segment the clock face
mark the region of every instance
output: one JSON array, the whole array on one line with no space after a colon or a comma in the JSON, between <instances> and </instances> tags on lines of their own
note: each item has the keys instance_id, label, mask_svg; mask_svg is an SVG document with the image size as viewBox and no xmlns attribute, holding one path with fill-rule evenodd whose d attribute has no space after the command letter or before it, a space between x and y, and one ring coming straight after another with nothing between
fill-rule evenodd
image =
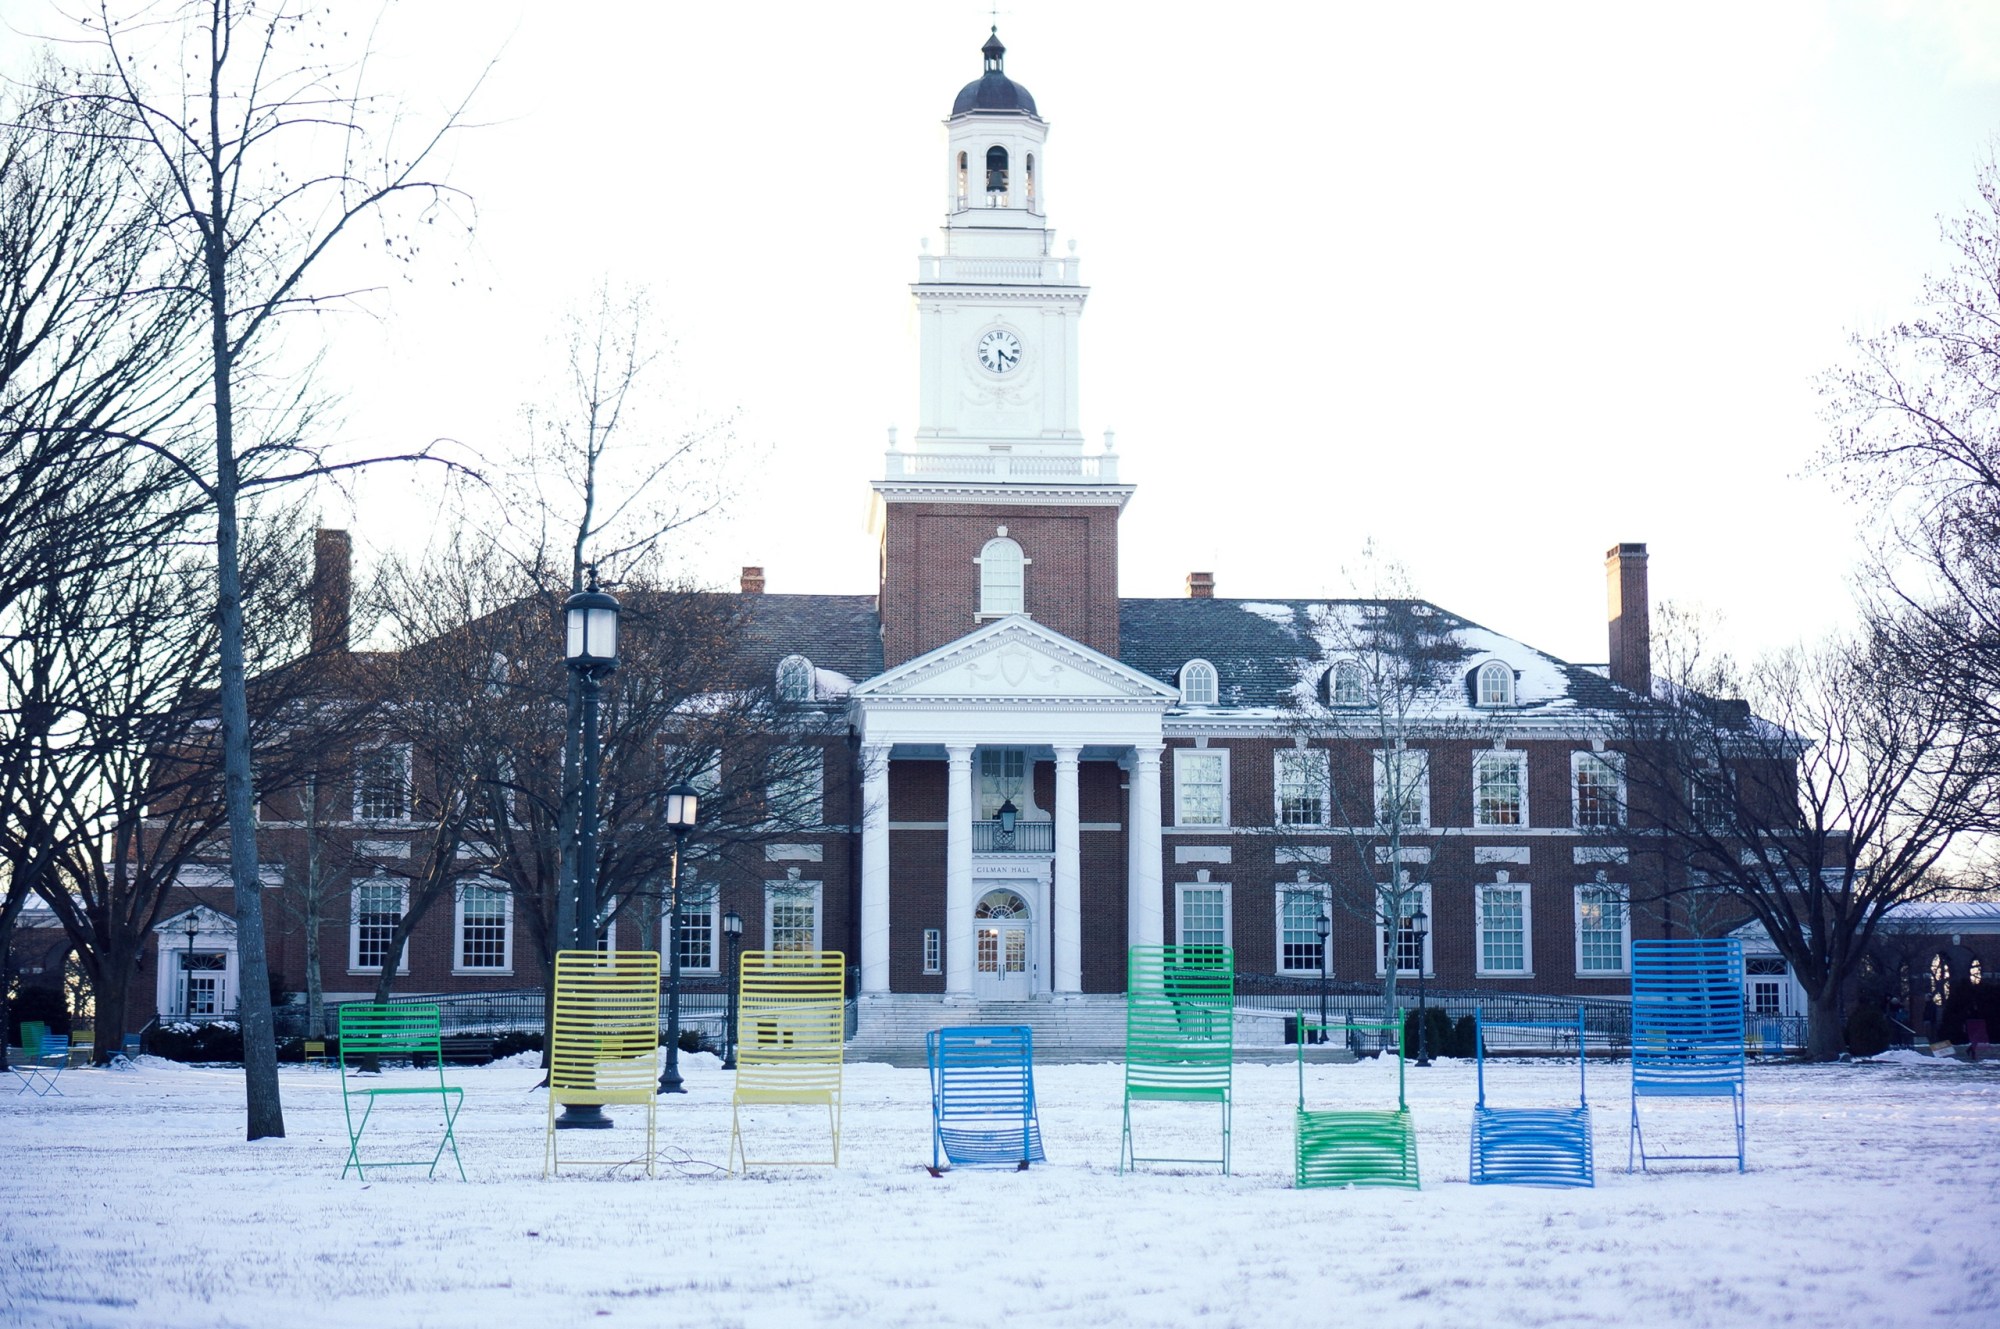
<instances>
[{"instance_id":1,"label":"clock face","mask_svg":"<svg viewBox=\"0 0 2000 1329\"><path fill-rule=\"evenodd\" d=\"M981 365L994 374L1005 374L1017 368L1022 358L1023 348L1019 338L1007 330L997 328L986 332L978 343L977 354Z\"/></svg>"}]
</instances>

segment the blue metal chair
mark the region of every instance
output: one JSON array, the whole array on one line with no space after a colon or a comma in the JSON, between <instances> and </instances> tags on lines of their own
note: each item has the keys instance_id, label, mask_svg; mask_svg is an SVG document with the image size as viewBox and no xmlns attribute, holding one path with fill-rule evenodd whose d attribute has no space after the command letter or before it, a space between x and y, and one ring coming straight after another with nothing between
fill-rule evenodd
<instances>
[{"instance_id":1,"label":"blue metal chair","mask_svg":"<svg viewBox=\"0 0 2000 1329\"><path fill-rule=\"evenodd\" d=\"M67 1035L42 1034L36 1051L30 1054L24 1049L20 1064L13 1066L15 1074L23 1081L16 1094L33 1091L37 1097L45 1097L53 1092L56 1096L66 1096L56 1083L67 1065L69 1054L69 1039Z\"/></svg>"},{"instance_id":2,"label":"blue metal chair","mask_svg":"<svg viewBox=\"0 0 2000 1329\"><path fill-rule=\"evenodd\" d=\"M1025 1171L1032 1162L1045 1162L1034 1093L1032 1030L1022 1026L972 1026L937 1029L926 1035L933 1110L933 1161L928 1170L937 1177L950 1167L1010 1167Z\"/></svg>"},{"instance_id":3,"label":"blue metal chair","mask_svg":"<svg viewBox=\"0 0 2000 1329\"><path fill-rule=\"evenodd\" d=\"M1585 1029L1583 1008L1579 1006L1574 1027L1579 1065L1579 1105L1574 1108L1496 1108L1487 1104L1484 1063L1485 1030L1490 1026L1477 1006L1474 1013L1478 1096L1471 1135L1469 1180L1473 1184L1519 1184L1561 1186L1594 1186L1593 1131L1585 1084ZM1490 1027L1567 1029L1568 1021L1494 1021Z\"/></svg>"},{"instance_id":4,"label":"blue metal chair","mask_svg":"<svg viewBox=\"0 0 2000 1329\"><path fill-rule=\"evenodd\" d=\"M1736 1161L1740 1173L1745 1167L1745 1060L1744 962L1740 940L1728 938L1634 942L1632 978L1632 1105L1628 1168L1646 1169L1650 1161ZM1726 1097L1733 1112L1735 1143L1734 1154L1648 1154L1643 1136L1639 1101L1644 1098L1695 1098Z\"/></svg>"}]
</instances>

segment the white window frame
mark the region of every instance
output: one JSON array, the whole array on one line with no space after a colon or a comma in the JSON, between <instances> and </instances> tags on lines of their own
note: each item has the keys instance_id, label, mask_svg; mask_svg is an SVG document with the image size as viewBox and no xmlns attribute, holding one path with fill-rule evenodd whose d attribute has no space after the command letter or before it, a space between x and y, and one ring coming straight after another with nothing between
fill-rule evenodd
<instances>
[{"instance_id":1,"label":"white window frame","mask_svg":"<svg viewBox=\"0 0 2000 1329\"><path fill-rule=\"evenodd\" d=\"M380 974L381 965L364 966L360 964L360 921L359 896L363 887L392 886L400 891L399 920L408 915L410 894L408 881L381 876L351 878L350 890L348 934L348 974ZM406 943L396 972L400 975L409 973L410 946Z\"/></svg>"},{"instance_id":2,"label":"white window frame","mask_svg":"<svg viewBox=\"0 0 2000 1329\"><path fill-rule=\"evenodd\" d=\"M1629 887L1624 884L1598 881L1577 885L1573 892L1573 927L1575 972L1579 978L1615 978L1630 974L1632 918ZM1584 969L1583 951L1585 892L1616 892L1622 905L1621 967L1614 969Z\"/></svg>"},{"instance_id":3,"label":"white window frame","mask_svg":"<svg viewBox=\"0 0 2000 1329\"><path fill-rule=\"evenodd\" d=\"M1416 759L1422 766L1420 785L1421 798L1416 820L1406 820L1403 824L1405 828L1425 829L1431 826L1431 807L1429 753L1427 749L1406 748L1393 750L1377 749L1373 752L1373 797L1375 824L1379 827L1386 827L1388 822L1384 815L1385 810L1387 759L1392 753L1402 759Z\"/></svg>"},{"instance_id":4,"label":"white window frame","mask_svg":"<svg viewBox=\"0 0 2000 1329\"><path fill-rule=\"evenodd\" d=\"M1503 661L1495 659L1482 662L1473 673L1475 705L1483 709L1509 707L1515 705L1516 683L1514 670ZM1490 675L1503 680L1502 696L1498 699L1488 699L1486 682Z\"/></svg>"},{"instance_id":5,"label":"white window frame","mask_svg":"<svg viewBox=\"0 0 2000 1329\"><path fill-rule=\"evenodd\" d=\"M704 918L708 921L710 944L709 948L710 962L707 966L691 966L683 960L680 972L684 974L715 975L721 973L721 953L724 941L721 925L720 891L704 884L690 882L684 871L682 881L683 895L698 892L706 896L706 900L691 904L683 903L680 913L684 944L686 939L685 929L689 921L696 918ZM662 899L659 923L661 931L661 951L663 960L668 960L668 936L672 901Z\"/></svg>"},{"instance_id":6,"label":"white window frame","mask_svg":"<svg viewBox=\"0 0 2000 1329\"><path fill-rule=\"evenodd\" d=\"M775 949L773 926L774 906L780 894L810 892L813 909L813 933L811 951L822 951L825 922L823 902L823 883L817 881L785 880L765 882L763 918L763 941L765 950Z\"/></svg>"},{"instance_id":7,"label":"white window frame","mask_svg":"<svg viewBox=\"0 0 2000 1329\"><path fill-rule=\"evenodd\" d=\"M1424 935L1421 977L1435 977L1434 957L1437 917L1432 902L1432 886L1428 883L1412 883L1402 888L1405 894L1404 908L1410 911L1421 905L1428 921ZM1375 974L1380 977L1386 974L1385 940L1386 929L1380 916L1382 896L1378 886L1375 902L1373 928L1374 934ZM1419 977L1420 970L1399 968L1399 976Z\"/></svg>"},{"instance_id":8,"label":"white window frame","mask_svg":"<svg viewBox=\"0 0 2000 1329\"><path fill-rule=\"evenodd\" d=\"M1210 747L1206 748L1173 748L1174 808L1175 826L1209 828L1230 826L1230 756L1228 748ZM1183 795L1186 758L1212 758L1219 760L1221 775L1220 819L1212 822L1186 820L1186 809Z\"/></svg>"},{"instance_id":9,"label":"white window frame","mask_svg":"<svg viewBox=\"0 0 2000 1329\"><path fill-rule=\"evenodd\" d=\"M1019 543L1005 535L996 535L985 543L974 561L979 568L979 607L977 617L994 618L1025 613L1025 593L1026 569L1032 563ZM988 559L996 548L1012 549L1012 566L1018 568L1018 576L1011 587L996 586L989 579ZM1012 591L1011 607L1004 607L1009 602L996 599L994 591Z\"/></svg>"},{"instance_id":10,"label":"white window frame","mask_svg":"<svg viewBox=\"0 0 2000 1329\"><path fill-rule=\"evenodd\" d=\"M1475 884L1475 948L1476 977L1534 978L1533 931L1533 894L1529 883L1506 880ZM1488 966L1486 914L1488 903L1488 892L1503 892L1516 893L1521 905L1522 949L1522 967L1518 969L1495 969Z\"/></svg>"},{"instance_id":11,"label":"white window frame","mask_svg":"<svg viewBox=\"0 0 2000 1329\"><path fill-rule=\"evenodd\" d=\"M1489 749L1474 750L1472 766L1472 821L1475 829L1517 830L1526 828L1532 823L1530 818L1527 751L1520 749ZM1481 794L1481 773L1484 766L1505 764L1516 768L1519 793L1519 820L1510 822L1484 821Z\"/></svg>"},{"instance_id":12,"label":"white window frame","mask_svg":"<svg viewBox=\"0 0 2000 1329\"><path fill-rule=\"evenodd\" d=\"M1627 809L1627 778L1623 753L1579 750L1571 753L1571 796L1573 825L1579 829L1607 829L1625 826ZM1607 823L1586 824L1582 819L1580 792L1583 771L1589 763L1597 763L1611 770L1616 776L1614 819Z\"/></svg>"},{"instance_id":13,"label":"white window frame","mask_svg":"<svg viewBox=\"0 0 2000 1329\"><path fill-rule=\"evenodd\" d=\"M817 762L799 773L798 778L802 780L809 774L814 786L811 798L811 815L801 819L800 828L815 828L825 825L825 749L813 744L788 745L777 760L788 765L799 760L793 753L810 752L817 756ZM786 780L767 784L765 789L767 812L780 805L786 786L789 782L789 776Z\"/></svg>"},{"instance_id":14,"label":"white window frame","mask_svg":"<svg viewBox=\"0 0 2000 1329\"><path fill-rule=\"evenodd\" d=\"M1024 819L1035 808L1033 794L1033 762L1029 760L1025 749L1018 747L983 747L979 749L975 773L980 820L997 820L1000 806L1009 801L1015 801L1017 814ZM1017 760L1019 767L1019 774L1010 774L1006 768Z\"/></svg>"},{"instance_id":15,"label":"white window frame","mask_svg":"<svg viewBox=\"0 0 2000 1329\"><path fill-rule=\"evenodd\" d=\"M927 928L922 931L922 974L929 976L942 974L942 930L937 928Z\"/></svg>"},{"instance_id":16,"label":"white window frame","mask_svg":"<svg viewBox=\"0 0 2000 1329\"><path fill-rule=\"evenodd\" d=\"M1275 750L1273 769L1274 825L1281 827L1324 827L1330 825L1331 808L1330 783L1330 753L1324 748L1281 748ZM1319 817L1313 820L1288 820L1286 814L1286 768L1288 764L1306 767L1303 782L1320 802Z\"/></svg>"},{"instance_id":17,"label":"white window frame","mask_svg":"<svg viewBox=\"0 0 2000 1329\"><path fill-rule=\"evenodd\" d=\"M1333 932L1331 928L1322 946L1321 962L1306 968L1288 966L1286 962L1286 905L1295 898L1308 897L1316 899L1322 914L1331 922L1331 887L1327 883L1295 880L1290 882L1277 882L1274 903L1274 913L1276 948L1274 953L1277 973L1319 976L1322 972L1332 975Z\"/></svg>"},{"instance_id":18,"label":"white window frame","mask_svg":"<svg viewBox=\"0 0 2000 1329\"><path fill-rule=\"evenodd\" d=\"M1352 660L1341 660L1335 662L1328 671L1326 690L1327 705L1332 708L1348 710L1364 708L1369 705L1367 672L1359 662ZM1352 700L1341 699L1340 680L1344 673L1355 678L1357 694Z\"/></svg>"},{"instance_id":19,"label":"white window frame","mask_svg":"<svg viewBox=\"0 0 2000 1329\"><path fill-rule=\"evenodd\" d=\"M364 825L394 826L411 824L414 797L412 744L406 743L387 743L364 748L357 752L354 768L352 811L354 823ZM389 818L370 817L363 814L363 794L364 786L363 767L366 762L385 753L394 753L401 759L402 809L400 816Z\"/></svg>"},{"instance_id":20,"label":"white window frame","mask_svg":"<svg viewBox=\"0 0 2000 1329\"><path fill-rule=\"evenodd\" d=\"M816 700L816 672L810 658L795 653L786 656L779 662L775 675L774 686L780 702L807 703Z\"/></svg>"},{"instance_id":21,"label":"white window frame","mask_svg":"<svg viewBox=\"0 0 2000 1329\"><path fill-rule=\"evenodd\" d=\"M1189 891L1219 892L1221 896L1223 947L1233 949L1233 891L1231 883L1196 880L1175 883L1175 945L1207 944L1187 941L1186 923L1188 896Z\"/></svg>"},{"instance_id":22,"label":"white window frame","mask_svg":"<svg viewBox=\"0 0 2000 1329\"><path fill-rule=\"evenodd\" d=\"M492 878L474 878L457 883L454 890L454 920L452 946L452 974L457 975L511 975L513 971L515 932L513 913L513 893L506 883ZM503 922L502 961L498 966L467 966L464 962L466 917L465 894L471 889L493 892L501 897Z\"/></svg>"},{"instance_id":23,"label":"white window frame","mask_svg":"<svg viewBox=\"0 0 2000 1329\"><path fill-rule=\"evenodd\" d=\"M1213 664L1204 659L1196 658L1184 663L1179 673L1179 687L1182 705L1212 707L1219 704L1219 673ZM1194 695L1199 689L1198 684L1206 684L1206 696Z\"/></svg>"}]
</instances>

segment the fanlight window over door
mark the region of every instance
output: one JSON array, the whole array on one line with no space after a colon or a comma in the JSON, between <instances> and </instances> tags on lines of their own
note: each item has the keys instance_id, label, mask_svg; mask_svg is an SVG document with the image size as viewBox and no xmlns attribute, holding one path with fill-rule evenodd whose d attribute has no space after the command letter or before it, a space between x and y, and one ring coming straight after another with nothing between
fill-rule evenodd
<instances>
[{"instance_id":1,"label":"fanlight window over door","mask_svg":"<svg viewBox=\"0 0 2000 1329\"><path fill-rule=\"evenodd\" d=\"M1010 890L995 890L982 897L975 909L975 918L982 920L1026 919L1030 913L1030 908L1026 900L1017 893Z\"/></svg>"}]
</instances>

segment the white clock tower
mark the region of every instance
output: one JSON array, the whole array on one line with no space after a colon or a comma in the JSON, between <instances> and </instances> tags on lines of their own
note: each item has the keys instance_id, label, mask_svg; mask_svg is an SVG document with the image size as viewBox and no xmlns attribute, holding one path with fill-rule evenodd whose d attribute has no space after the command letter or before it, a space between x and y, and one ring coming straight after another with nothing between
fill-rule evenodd
<instances>
[{"instance_id":1,"label":"white clock tower","mask_svg":"<svg viewBox=\"0 0 2000 1329\"><path fill-rule=\"evenodd\" d=\"M959 92L948 120L944 176L946 210L942 253L924 252L912 290L920 313L921 343L919 420L912 451L974 463L969 472L995 477L1001 458L1072 458L1071 467L1049 466L1039 472L1079 477L1083 446L1078 403L1078 323L1087 294L1074 252L1056 253L1055 233L1047 225L1047 128L1029 91L1004 74L1005 49L995 32L983 46L984 73Z\"/></svg>"}]
</instances>

